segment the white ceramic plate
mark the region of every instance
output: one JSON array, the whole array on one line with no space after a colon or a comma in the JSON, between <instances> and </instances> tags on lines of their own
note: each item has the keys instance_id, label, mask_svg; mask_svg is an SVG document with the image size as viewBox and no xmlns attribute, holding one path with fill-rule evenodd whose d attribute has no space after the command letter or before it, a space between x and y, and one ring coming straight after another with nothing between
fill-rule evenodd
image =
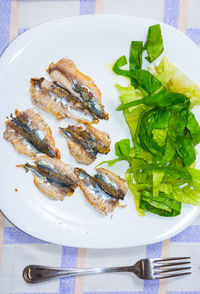
<instances>
[{"instance_id":1,"label":"white ceramic plate","mask_svg":"<svg viewBox=\"0 0 200 294\"><path fill-rule=\"evenodd\" d=\"M173 218L166 218L147 213L145 217L139 217L136 212L132 197L127 196L125 202L128 207L116 209L112 218L103 216L96 212L85 199L79 187L72 197L66 197L63 202L52 201L38 191L34 185L31 173L25 174L24 170L14 166L26 162L30 159L16 153L11 145L2 139L6 117L17 108L23 110L32 106L29 91L29 81L31 77L49 76L44 71L52 61L56 62L63 57L68 57L72 59L80 70L92 77L102 93L103 104L110 115L109 121L100 122L98 128L106 131L110 134L112 141L111 152L107 155L100 155L96 161L85 169L92 174L95 166L102 161L114 158L114 144L117 140L130 137L128 128L124 120L122 112L116 112L115 110L119 103L118 94L114 87L117 82L125 86L125 80L113 74L109 68L111 63L123 54L128 54L131 40L145 40L149 26L156 23L152 20L123 16L87 16L83 17L66 18L40 25L31 29L20 36L7 48L0 60L0 82L1 104L0 133L1 167L0 171L1 185L0 208L10 221L22 230L35 237L54 243L78 247L109 248L127 247L147 244L166 239L176 234L188 226L199 213L199 208L188 205L183 207L181 216ZM200 53L198 48L184 35L170 26L161 24L164 41L164 53L170 61L181 69L196 82L200 84L199 66L200 62ZM79 166L69 154L66 141L58 132L58 126L65 126L71 121L66 119L60 123L51 115L41 111L42 116L46 119L52 129L56 144L61 152L63 160L75 166ZM127 167L125 163L119 163L111 169L123 177ZM19 192L14 192L16 187Z\"/></svg>"}]
</instances>

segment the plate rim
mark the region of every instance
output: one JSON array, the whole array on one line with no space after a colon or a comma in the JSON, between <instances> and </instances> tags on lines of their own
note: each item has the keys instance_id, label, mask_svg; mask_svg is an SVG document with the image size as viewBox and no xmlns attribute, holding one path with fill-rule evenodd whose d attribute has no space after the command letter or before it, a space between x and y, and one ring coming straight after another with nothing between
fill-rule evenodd
<instances>
[{"instance_id":1,"label":"plate rim","mask_svg":"<svg viewBox=\"0 0 200 294\"><path fill-rule=\"evenodd\" d=\"M186 224L178 229L172 232L167 234L167 237L164 238L160 237L154 238L154 240L150 241L140 242L136 242L133 244L129 244L121 246L107 246L99 246L99 247L87 245L79 246L75 245L74 243L69 241L67 245L65 242L57 241L49 241L43 237L39 237L32 233L27 229L28 230L25 230L14 224L11 219L6 216L2 210L0 210L0 211L7 220L16 228L29 236L41 241L45 243L48 243L56 245L72 247L74 248L91 249L99 250L106 249L119 249L132 248L150 245L160 242L170 239L175 236L182 232L189 227L192 223L200 214L200 207L196 207L196 211Z\"/></svg>"},{"instance_id":2,"label":"plate rim","mask_svg":"<svg viewBox=\"0 0 200 294\"><path fill-rule=\"evenodd\" d=\"M4 70L1 66L4 59L8 55L12 52L12 49L16 42L20 42L20 40L23 40L25 36L41 28L45 29L45 27L52 26L56 24L73 21L79 21L83 19L110 19L108 20L121 18L128 19L134 19L140 21L146 21L150 22L154 24L158 23L164 26L168 27L184 37L184 38L188 39L195 49L196 48L199 52L199 49L191 39L186 35L177 29L171 26L160 21L155 20L150 18L130 16L129 15L113 14L101 14L99 15L83 15L75 16L60 18L52 20L36 25L24 32L13 40L9 45L5 48L0 57L0 74ZM7 216L7 208L2 209L1 207L0 210L5 217L7 219L17 228L28 235L45 242L65 246L69 246L79 248L102 249L111 249L128 248L153 244L170 238L178 234L183 231L190 226L193 221L200 215L200 207L195 207L194 206L195 210L192 215L186 223L179 228L172 231L166 234L164 238L162 236L154 237L151 241L149 240L142 242L134 242L134 244L129 244L121 246L115 245L117 246L107 246L109 245L103 246L91 246L87 243L85 247L83 243L86 241L81 241L83 245L82 247L75 245L73 241L68 240L68 244L65 242L60 241L48 240L51 238L42 238L38 233L32 232L28 225L25 229L24 227L14 223L15 221L14 216Z\"/></svg>"}]
</instances>

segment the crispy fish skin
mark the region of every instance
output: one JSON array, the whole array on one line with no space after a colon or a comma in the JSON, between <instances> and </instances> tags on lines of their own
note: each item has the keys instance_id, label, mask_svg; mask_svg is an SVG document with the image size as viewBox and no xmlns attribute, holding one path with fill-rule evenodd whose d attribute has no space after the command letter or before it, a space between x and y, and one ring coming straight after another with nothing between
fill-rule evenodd
<instances>
[{"instance_id":1,"label":"crispy fish skin","mask_svg":"<svg viewBox=\"0 0 200 294\"><path fill-rule=\"evenodd\" d=\"M28 168L27 169L32 171L35 174L39 176L45 177L49 183L54 183L60 187L66 187L73 188L71 184L71 180L68 178L63 176L60 172L53 170L50 168L44 165L39 166L39 165L36 164L35 166L28 163L27 162L24 166L24 168Z\"/></svg>"},{"instance_id":2,"label":"crispy fish skin","mask_svg":"<svg viewBox=\"0 0 200 294\"><path fill-rule=\"evenodd\" d=\"M88 165L92 163L96 158L97 151L92 148L84 138L80 137L78 133L77 132L77 128L74 126L69 126L66 128L59 128L60 133L66 138L68 143L68 147L72 156L77 160L77 162Z\"/></svg>"},{"instance_id":3,"label":"crispy fish skin","mask_svg":"<svg viewBox=\"0 0 200 294\"><path fill-rule=\"evenodd\" d=\"M56 63L57 64L52 63L50 64L48 69L47 70L49 73L50 74L54 71L56 70L62 73L64 77L72 83L74 80L81 85L91 91L96 102L101 103L101 93L99 89L97 87L92 79L88 76L79 71L73 61L69 59L63 58ZM65 84L61 82L64 86Z\"/></svg>"},{"instance_id":4,"label":"crispy fish skin","mask_svg":"<svg viewBox=\"0 0 200 294\"><path fill-rule=\"evenodd\" d=\"M45 155L41 155L35 159L35 163L40 169L44 170L44 169L50 173L52 177L56 178L54 179L59 179L65 183L69 185L74 189L77 187L78 183L76 175L74 173L74 168L70 165L58 159L53 158L49 158L49 157Z\"/></svg>"},{"instance_id":5,"label":"crispy fish skin","mask_svg":"<svg viewBox=\"0 0 200 294\"><path fill-rule=\"evenodd\" d=\"M91 142L92 147L100 153L107 154L110 150L110 146L111 142L110 138L108 134L95 128L94 127L89 125L90 124L85 124L86 130L86 132L90 134L90 138L92 138L88 140Z\"/></svg>"},{"instance_id":6,"label":"crispy fish skin","mask_svg":"<svg viewBox=\"0 0 200 294\"><path fill-rule=\"evenodd\" d=\"M5 122L6 126L6 129L3 134L4 139L12 143L15 149L18 153L24 154L29 157L33 157L37 156L38 152L38 150L31 144L25 139L15 130L12 127L11 121L9 120Z\"/></svg>"},{"instance_id":7,"label":"crispy fish skin","mask_svg":"<svg viewBox=\"0 0 200 294\"><path fill-rule=\"evenodd\" d=\"M107 154L110 150L110 146L111 142L108 135L105 133L94 128L87 124L85 124L85 130L82 126L78 126L70 125L66 128L59 128L61 134L65 136L68 142L68 145L70 152L75 159L80 163L88 165L92 163L96 158L97 152Z\"/></svg>"},{"instance_id":8,"label":"crispy fish skin","mask_svg":"<svg viewBox=\"0 0 200 294\"><path fill-rule=\"evenodd\" d=\"M46 179L35 175L34 178L34 182L36 186L40 191L51 199L54 200L64 200L65 196L70 196L74 193L73 192L69 187L66 187L62 188L53 183L50 184Z\"/></svg>"},{"instance_id":9,"label":"crispy fish skin","mask_svg":"<svg viewBox=\"0 0 200 294\"><path fill-rule=\"evenodd\" d=\"M35 77L30 80L31 84L31 88L30 88L32 103L36 106L45 111L50 113L55 116L57 120L61 120L67 117L74 119L82 123L98 123L98 119L86 109L85 109L82 101L72 94L65 88L60 84L56 82L51 82L43 78L36 79Z\"/></svg>"},{"instance_id":10,"label":"crispy fish skin","mask_svg":"<svg viewBox=\"0 0 200 294\"><path fill-rule=\"evenodd\" d=\"M73 90L80 95L81 99L83 100L85 105L90 111L92 113L98 117L98 118L108 120L109 116L108 115L104 110L104 106L96 101L90 91L79 84L75 81L73 81Z\"/></svg>"},{"instance_id":11,"label":"crispy fish skin","mask_svg":"<svg viewBox=\"0 0 200 294\"><path fill-rule=\"evenodd\" d=\"M76 167L74 171L77 176L79 180L79 185L89 203L98 211L103 214L106 215L109 213L113 212L113 211L119 204L118 200L105 193L105 191L101 189L94 179L82 169L77 168Z\"/></svg>"},{"instance_id":12,"label":"crispy fish skin","mask_svg":"<svg viewBox=\"0 0 200 294\"><path fill-rule=\"evenodd\" d=\"M22 137L24 138L25 142L29 142L33 146L39 151L46 154L51 157L60 158L60 154L59 150L55 148L55 142L52 136L51 130L47 123L43 120L39 112L35 109L29 109L21 112L17 110L15 112L16 117L10 117L13 119L6 121L6 126L14 130ZM26 149L20 151L27 155ZM4 137L5 139L5 134Z\"/></svg>"},{"instance_id":13,"label":"crispy fish skin","mask_svg":"<svg viewBox=\"0 0 200 294\"><path fill-rule=\"evenodd\" d=\"M33 104L43 110L52 114L59 120L63 119L67 117L67 115L65 111L62 106L57 103L57 101L52 100L51 96L49 92L48 88L50 88L52 84L50 81L49 84L45 83L44 84L45 80L42 78L38 79L31 79L31 86L30 90L31 94L31 99Z\"/></svg>"},{"instance_id":14,"label":"crispy fish skin","mask_svg":"<svg viewBox=\"0 0 200 294\"><path fill-rule=\"evenodd\" d=\"M43 155L45 156L40 156L34 161L35 165L32 165L28 163L19 167L23 167L27 170L30 170L34 176L34 182L40 191L46 195L50 198L54 200L63 200L65 196L71 196L78 185L78 181L76 175L74 174L73 167L65 163L58 159L52 158L47 157L49 156Z\"/></svg>"},{"instance_id":15,"label":"crispy fish skin","mask_svg":"<svg viewBox=\"0 0 200 294\"><path fill-rule=\"evenodd\" d=\"M64 85L70 92L84 102L86 108L92 113L96 116L101 119L107 119L109 118L108 114L104 111L104 107L101 103L101 92L94 83L94 81L89 77L80 72L75 65L72 60L66 59L64 58L60 60L55 64L52 62L47 70L53 80L57 81Z\"/></svg>"},{"instance_id":16,"label":"crispy fish skin","mask_svg":"<svg viewBox=\"0 0 200 294\"><path fill-rule=\"evenodd\" d=\"M94 177L95 180L98 184L105 192L118 199L122 199L123 200L128 190L128 187L126 181L114 173L106 169L102 168L96 168L97 173Z\"/></svg>"}]
</instances>

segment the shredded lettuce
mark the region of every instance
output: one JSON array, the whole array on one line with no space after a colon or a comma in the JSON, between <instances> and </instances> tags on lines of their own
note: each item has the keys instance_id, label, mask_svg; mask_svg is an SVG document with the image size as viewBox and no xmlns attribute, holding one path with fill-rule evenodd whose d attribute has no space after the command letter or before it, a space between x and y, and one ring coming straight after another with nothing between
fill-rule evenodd
<instances>
[{"instance_id":1,"label":"shredded lettuce","mask_svg":"<svg viewBox=\"0 0 200 294\"><path fill-rule=\"evenodd\" d=\"M133 78L137 81L138 87L142 88L144 90L150 95L154 94L155 93L161 89L163 87L162 84L158 78L157 78L152 74L149 71L140 69L138 70L137 70L130 72L131 76L131 78Z\"/></svg>"},{"instance_id":2,"label":"shredded lettuce","mask_svg":"<svg viewBox=\"0 0 200 294\"><path fill-rule=\"evenodd\" d=\"M147 57L145 57L146 60L151 63L152 62L160 56L164 49L163 44L163 40L161 32L161 29L159 24L151 26L150 26L148 31L147 40L144 46L144 49L146 49L148 54Z\"/></svg>"},{"instance_id":3,"label":"shredded lettuce","mask_svg":"<svg viewBox=\"0 0 200 294\"><path fill-rule=\"evenodd\" d=\"M169 91L165 89L161 89L158 93L155 93L151 95L149 95L140 100L136 100L125 104L118 107L118 110L124 110L137 105L144 104L152 107L156 107L163 108L175 106L186 103L189 101L186 97L186 96L180 93L170 92Z\"/></svg>"},{"instance_id":4,"label":"shredded lettuce","mask_svg":"<svg viewBox=\"0 0 200 294\"><path fill-rule=\"evenodd\" d=\"M120 57L113 66L113 70L116 74L128 77L130 80L130 86L124 87L117 84L116 87L119 93L121 104L117 110L122 110L132 136L132 142L128 139L124 139L116 142L115 147L116 159L103 162L111 166L117 162L124 160L128 162L129 166L126 173L126 179L131 192L134 196L135 205L138 214L142 216L146 211L166 217L173 217L181 214L181 203L196 205L200 205L200 171L195 168L196 153L195 146L200 143L200 127L191 109L196 104L200 104L200 87L193 82L184 74L164 57L162 59L159 65L152 69L146 70L142 69L142 56L145 49L147 53L147 62L153 62L163 51L163 41L161 31L159 25L149 27L147 40L144 46L142 41L132 41L130 46L129 65L125 56ZM121 69L125 64L129 70Z\"/></svg>"},{"instance_id":5,"label":"shredded lettuce","mask_svg":"<svg viewBox=\"0 0 200 294\"><path fill-rule=\"evenodd\" d=\"M152 178L153 184L153 188L152 186L153 192L153 196L155 197L159 195L160 187L160 185L162 181L164 176L164 172L153 171L153 180Z\"/></svg>"},{"instance_id":6,"label":"shredded lettuce","mask_svg":"<svg viewBox=\"0 0 200 294\"><path fill-rule=\"evenodd\" d=\"M133 184L133 174L129 173L126 174L126 179L129 187L131 191L134 196L134 200L136 208L137 211L140 216L144 216L144 212L140 207L140 197L141 199L140 193L141 195L140 191L137 190L137 185L135 184Z\"/></svg>"},{"instance_id":7,"label":"shredded lettuce","mask_svg":"<svg viewBox=\"0 0 200 294\"><path fill-rule=\"evenodd\" d=\"M188 131L189 131L192 138L192 140L195 146L196 145L200 143L200 126L199 126L197 121L194 115L190 110L188 114L187 127Z\"/></svg>"},{"instance_id":8,"label":"shredded lettuce","mask_svg":"<svg viewBox=\"0 0 200 294\"><path fill-rule=\"evenodd\" d=\"M135 87L138 87L138 83L136 79L133 76L134 72L142 68L142 60L143 46L143 42L139 41L132 41L131 43L129 57L129 65L130 75L131 85Z\"/></svg>"},{"instance_id":9,"label":"shredded lettuce","mask_svg":"<svg viewBox=\"0 0 200 294\"><path fill-rule=\"evenodd\" d=\"M174 92L180 93L184 94L187 98L189 98L191 103L190 105L191 109L194 105L200 105L200 87L196 84L179 69L169 62L167 58L163 57L159 65L155 67L155 75L169 91Z\"/></svg>"},{"instance_id":10,"label":"shredded lettuce","mask_svg":"<svg viewBox=\"0 0 200 294\"><path fill-rule=\"evenodd\" d=\"M127 64L127 61L126 56L121 56L114 64L112 70L113 68L113 70L117 75L121 75L126 77L130 77L130 73L129 70L124 70L120 68Z\"/></svg>"},{"instance_id":11,"label":"shredded lettuce","mask_svg":"<svg viewBox=\"0 0 200 294\"><path fill-rule=\"evenodd\" d=\"M131 132L132 137L134 137L136 132L139 120L140 117L142 112L148 108L147 106L141 105L140 106L132 107L124 111L124 115L128 125ZM117 84L116 83L116 87L119 93L122 104L125 104L134 100L139 100L143 98L144 97L143 93L139 90L137 90L132 86L127 87L123 87Z\"/></svg>"},{"instance_id":12,"label":"shredded lettuce","mask_svg":"<svg viewBox=\"0 0 200 294\"><path fill-rule=\"evenodd\" d=\"M160 193L158 196L154 197L150 191L145 190L142 192L141 199L140 208L141 208L145 211L149 211L152 213L167 217L176 216L180 214L181 210L181 203L174 199L173 194L168 194Z\"/></svg>"},{"instance_id":13,"label":"shredded lettuce","mask_svg":"<svg viewBox=\"0 0 200 294\"><path fill-rule=\"evenodd\" d=\"M167 129L154 129L152 130L153 140L155 141L161 146L165 146L167 135Z\"/></svg>"},{"instance_id":14,"label":"shredded lettuce","mask_svg":"<svg viewBox=\"0 0 200 294\"><path fill-rule=\"evenodd\" d=\"M128 157L129 159L130 149L130 140L128 139L124 139L119 141L115 144L115 152L116 156L121 157L127 158L127 160L129 160Z\"/></svg>"}]
</instances>

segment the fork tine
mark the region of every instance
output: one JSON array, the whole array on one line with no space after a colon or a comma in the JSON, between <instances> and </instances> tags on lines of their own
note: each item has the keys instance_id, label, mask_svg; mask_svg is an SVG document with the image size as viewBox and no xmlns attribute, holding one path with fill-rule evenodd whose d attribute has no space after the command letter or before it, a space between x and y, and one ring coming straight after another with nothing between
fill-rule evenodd
<instances>
[{"instance_id":1,"label":"fork tine","mask_svg":"<svg viewBox=\"0 0 200 294\"><path fill-rule=\"evenodd\" d=\"M166 275L156 276L155 279L160 279L169 278L181 276L187 275L191 274L191 272L188 272L184 273L179 273L170 275Z\"/></svg>"},{"instance_id":2,"label":"fork tine","mask_svg":"<svg viewBox=\"0 0 200 294\"><path fill-rule=\"evenodd\" d=\"M189 259L192 257L171 257L167 258L154 258L152 259L153 263L155 260L156 262L169 261L178 260Z\"/></svg>"},{"instance_id":3,"label":"fork tine","mask_svg":"<svg viewBox=\"0 0 200 294\"><path fill-rule=\"evenodd\" d=\"M155 274L159 273L163 273L176 271L180 271L184 270L191 269L191 267L179 267L175 268L171 269L171 268L166 269L162 270L164 269L159 270L155 270L154 272Z\"/></svg>"},{"instance_id":4,"label":"fork tine","mask_svg":"<svg viewBox=\"0 0 200 294\"><path fill-rule=\"evenodd\" d=\"M179 265L184 265L192 263L190 261L188 262L179 262L165 263L160 263L162 264L157 263L153 263L153 268L158 268L171 267Z\"/></svg>"}]
</instances>

